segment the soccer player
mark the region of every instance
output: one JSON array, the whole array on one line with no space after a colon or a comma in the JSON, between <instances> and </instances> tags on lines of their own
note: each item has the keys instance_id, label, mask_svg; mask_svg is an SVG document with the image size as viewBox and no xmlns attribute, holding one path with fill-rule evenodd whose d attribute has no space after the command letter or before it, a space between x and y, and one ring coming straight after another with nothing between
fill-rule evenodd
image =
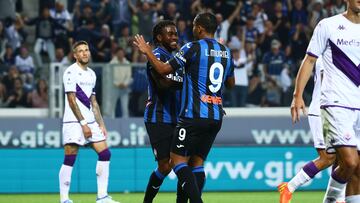
<instances>
[{"instance_id":1,"label":"soccer player","mask_svg":"<svg viewBox=\"0 0 360 203\"><path fill-rule=\"evenodd\" d=\"M347 0L347 10L343 13L325 19L319 22L315 29L311 40L308 46L307 53L302 63L297 77L291 111L293 123L299 121L300 117L300 111L304 112L305 108L304 102L302 96L304 88L311 74L316 59L321 55L324 65L324 74L321 86L321 110L326 149L327 153L336 153L339 165L331 174L332 183L329 187L328 193L332 198L324 202L333 202L340 197L343 190L346 186L346 203L360 202L360 189L359 185L360 175L359 158L358 154L359 148L359 137L358 130L360 123L360 72L359 68L360 58L360 2L356 0Z\"/></svg>"},{"instance_id":2,"label":"soccer player","mask_svg":"<svg viewBox=\"0 0 360 203\"><path fill-rule=\"evenodd\" d=\"M193 34L195 38L200 40L185 44L175 55L175 56L165 63L157 59L155 55L151 52L151 47L147 44L142 36L136 35L134 44L139 47L140 51L146 55L149 61L157 72L162 75L169 74L180 68L185 68L184 81L181 97L181 107L180 114L172 144L170 157L173 165L173 169L177 176L180 184L191 202L196 203L202 202L201 193L205 180L205 175L203 166L215 138L221 127L222 119L224 113L222 105L222 94L223 86L230 87L234 87L234 78L233 74L234 68L233 62L229 48L219 43L214 38L214 34L217 26L215 16L210 13L201 13L196 16L193 22Z\"/></svg>"},{"instance_id":3,"label":"soccer player","mask_svg":"<svg viewBox=\"0 0 360 203\"><path fill-rule=\"evenodd\" d=\"M311 132L313 136L314 146L318 154L318 158L314 160L309 162L287 183L281 183L278 187L280 194L280 203L287 203L291 200L293 192L299 187L314 178L317 173L325 169L334 163L335 159L335 155L326 153L325 148L325 141L324 141L322 125L320 110L321 82L323 67L321 57L316 61L315 68L314 83L315 83L312 96L312 100L309 109L308 116L308 120ZM345 202L345 190L343 190L343 194L336 202ZM329 185L331 185L332 179L329 180ZM326 199L328 194L326 194L324 199Z\"/></svg>"},{"instance_id":4,"label":"soccer player","mask_svg":"<svg viewBox=\"0 0 360 203\"><path fill-rule=\"evenodd\" d=\"M96 100L94 89L96 81L96 75L88 66L90 55L89 47L86 41L78 41L73 46L74 57L77 61L66 69L63 76L63 81L65 92L65 107L63 119L63 139L65 155L64 161L59 173L60 197L62 203L73 203L69 198L69 193L72 171L79 147L88 144L95 150L98 155L98 159L96 167L97 183L97 203L119 203L111 199L107 192L109 172L110 157L111 155L106 143L106 137L107 131L103 120L101 114L99 106Z\"/></svg>"},{"instance_id":5,"label":"soccer player","mask_svg":"<svg viewBox=\"0 0 360 203\"><path fill-rule=\"evenodd\" d=\"M171 172L170 157L170 152L171 144L180 109L180 96L181 92L178 89L182 87L183 74L181 70L178 71L173 74L171 73L165 76L160 75L155 71L150 63L147 64L148 92L148 98L144 115L144 121L158 166L151 175L145 192L144 203L148 203L152 202L158 191L164 179ZM174 22L168 20L164 20L156 24L153 29L153 41L156 47L153 52L157 59L165 62L169 60L172 56L171 52L177 49L177 44L178 38L176 26Z\"/></svg>"}]
</instances>

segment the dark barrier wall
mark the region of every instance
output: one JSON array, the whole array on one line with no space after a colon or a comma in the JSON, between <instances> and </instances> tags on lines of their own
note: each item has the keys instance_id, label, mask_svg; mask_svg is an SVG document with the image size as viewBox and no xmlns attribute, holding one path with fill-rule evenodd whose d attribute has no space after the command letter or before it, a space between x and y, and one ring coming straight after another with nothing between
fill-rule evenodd
<instances>
[{"instance_id":1,"label":"dark barrier wall","mask_svg":"<svg viewBox=\"0 0 360 203\"><path fill-rule=\"evenodd\" d=\"M300 124L292 125L289 117L284 116L282 117L235 117L225 118L223 124L222 128L215 142L215 146L241 146L245 145L252 146L312 146L312 137L308 127L307 121L305 117ZM0 148L58 148L62 146L61 129L61 119L30 119L20 118L18 119L0 119ZM108 131L108 144L112 147L126 147L149 146L149 142L142 118L132 118L128 119L105 119Z\"/></svg>"}]
</instances>

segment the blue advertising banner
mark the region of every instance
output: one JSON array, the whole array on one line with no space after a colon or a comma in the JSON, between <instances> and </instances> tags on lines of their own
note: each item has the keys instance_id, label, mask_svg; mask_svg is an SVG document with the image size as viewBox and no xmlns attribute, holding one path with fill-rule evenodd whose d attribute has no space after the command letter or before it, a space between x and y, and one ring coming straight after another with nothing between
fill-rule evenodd
<instances>
[{"instance_id":1,"label":"blue advertising banner","mask_svg":"<svg viewBox=\"0 0 360 203\"><path fill-rule=\"evenodd\" d=\"M216 146L286 146L312 146L312 135L308 128L307 120L305 118L299 123L293 126L289 117L285 116L277 117L234 117L224 118L223 125L215 141ZM58 148L62 147L61 126L62 123L60 119L49 119L9 118L7 119L0 119L0 148ZM131 118L127 119L104 119L108 130L108 137L107 141L109 146L122 148L127 147L141 147L150 145L147 133L142 118Z\"/></svg>"},{"instance_id":2,"label":"blue advertising banner","mask_svg":"<svg viewBox=\"0 0 360 203\"><path fill-rule=\"evenodd\" d=\"M207 177L205 191L243 191L266 190L276 190L276 186L280 183L288 180L296 174L304 164L316 157L316 151L310 147L213 147L205 166ZM58 192L58 173L63 160L63 149L0 149L0 155L4 164L0 168L0 193L13 193ZM151 148L111 148L112 155L110 171L109 192L144 192L150 174L157 167L152 154ZM95 169L97 158L97 154L90 149L81 148L77 158L72 175L71 192L96 192L96 178ZM316 190L325 189L328 181L330 169L319 173L315 178L299 189L310 190ZM172 172L166 179L160 191L176 191L176 175Z\"/></svg>"}]
</instances>

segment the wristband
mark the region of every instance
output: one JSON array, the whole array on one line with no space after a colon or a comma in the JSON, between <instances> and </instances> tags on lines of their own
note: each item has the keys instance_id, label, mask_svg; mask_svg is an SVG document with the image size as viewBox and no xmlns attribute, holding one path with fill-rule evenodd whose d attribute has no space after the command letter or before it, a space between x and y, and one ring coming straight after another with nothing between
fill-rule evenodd
<instances>
[{"instance_id":1,"label":"wristband","mask_svg":"<svg viewBox=\"0 0 360 203\"><path fill-rule=\"evenodd\" d=\"M82 126L87 125L88 124L86 120L81 120L80 123Z\"/></svg>"}]
</instances>

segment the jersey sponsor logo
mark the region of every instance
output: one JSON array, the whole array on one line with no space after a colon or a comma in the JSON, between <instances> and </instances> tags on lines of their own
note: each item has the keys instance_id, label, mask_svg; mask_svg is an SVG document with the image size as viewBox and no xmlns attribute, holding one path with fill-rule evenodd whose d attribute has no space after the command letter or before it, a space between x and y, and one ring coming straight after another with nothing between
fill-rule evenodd
<instances>
[{"instance_id":1,"label":"jersey sponsor logo","mask_svg":"<svg viewBox=\"0 0 360 203\"><path fill-rule=\"evenodd\" d=\"M181 51L177 53L176 52L176 57L185 63L186 63L186 60L183 56L183 52Z\"/></svg>"},{"instance_id":2,"label":"jersey sponsor logo","mask_svg":"<svg viewBox=\"0 0 360 203\"><path fill-rule=\"evenodd\" d=\"M220 97L208 95L202 95L201 97L201 101L203 101L203 102L212 104L221 105L222 103L222 98Z\"/></svg>"},{"instance_id":3,"label":"jersey sponsor logo","mask_svg":"<svg viewBox=\"0 0 360 203\"><path fill-rule=\"evenodd\" d=\"M348 40L344 39L337 39L336 44L339 45L351 46L360 47L360 41L355 39Z\"/></svg>"}]
</instances>

